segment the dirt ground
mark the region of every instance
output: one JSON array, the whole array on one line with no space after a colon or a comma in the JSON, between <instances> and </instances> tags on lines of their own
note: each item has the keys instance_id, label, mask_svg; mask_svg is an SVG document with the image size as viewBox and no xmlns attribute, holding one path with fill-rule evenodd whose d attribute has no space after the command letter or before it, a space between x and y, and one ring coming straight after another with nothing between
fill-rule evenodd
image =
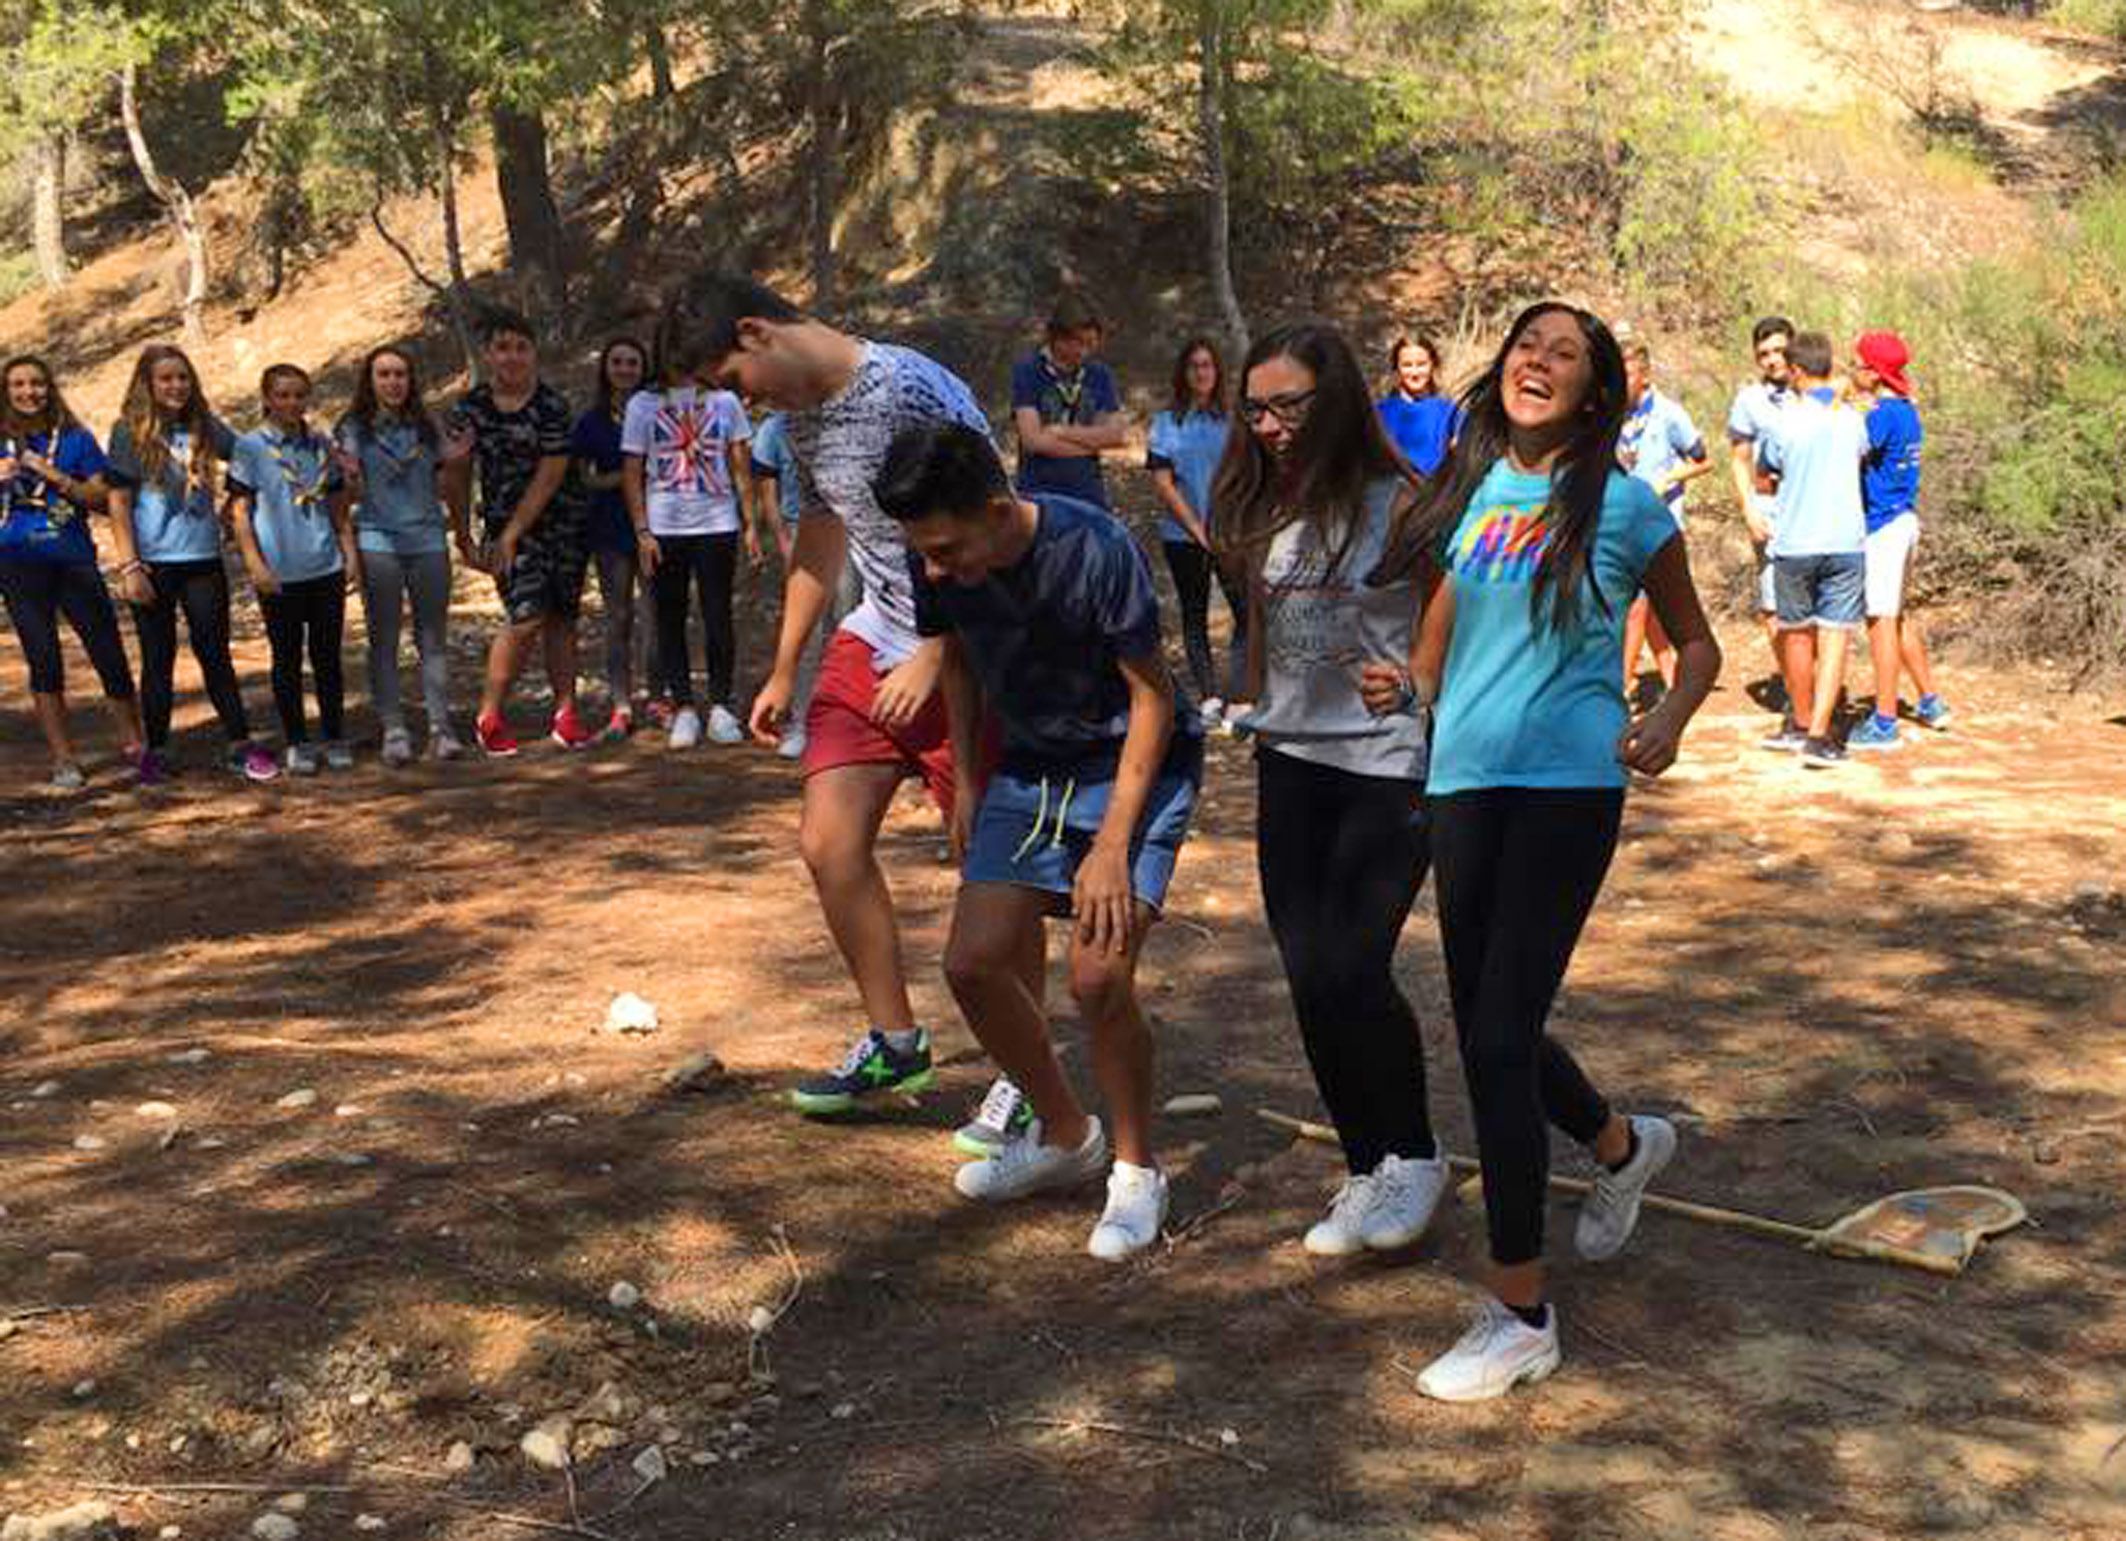
<instances>
[{"instance_id":1,"label":"dirt ground","mask_svg":"<svg viewBox=\"0 0 2126 1541\"><path fill-rule=\"evenodd\" d=\"M0 1515L103 1495L142 1536L240 1537L275 1496L308 1491L302 1534L462 1538L529 1534L532 1519L610 1538L1432 1538L2114 1537L2126 1532L2126 1243L2117 1149L2126 1121L2126 719L2117 703L1951 663L1955 731L1830 775L1757 750L1762 642L1731 628L1729 673L1670 777L1633 795L1626 842L1558 1010L1557 1027L1619 1098L1684 1124L1672 1192L1819 1224L1888 1190L1952 1180L1999 1183L2024 1197L2034 1218L1952 1281L1834 1260L1654 1215L1617 1266L1557 1266L1567 1364L1542 1388L1473 1410L1426 1403L1411 1376L1459 1331L1481 1216L1453 1202L1411 1256L1323 1264L1296 1242L1335 1180L1333 1157L1260 1124L1258 1105L1318 1116L1251 876L1252 775L1241 747L1216 745L1202 818L1144 969L1168 1092L1215 1091L1225 1111L1161 1130L1177 1198L1168 1243L1120 1270L1084 1256L1092 1197L987 1212L956 1200L948 1134L988 1079L936 970L953 884L925 810L897 812L885 845L919 1005L944 1052L939 1092L843 1127L800 1121L780 1101L790 1078L833 1058L858 1022L794 850L795 771L754 750L671 755L649 740L581 756L535 747L522 759L248 787L211 768L215 736L194 694L180 723L190 774L153 796L101 775L86 797L46 797L14 648L0 650L0 844L9 876L0 978ZM1401 970L1425 1020L1436 1113L1452 1149L1472 1149L1427 895L1407 932ZM574 1416L570 1476L529 1465L520 1438L555 1413ZM656 1001L664 1024L647 1038L595 1031L617 990ZM730 1069L711 1092L671 1095L658 1072L707 1047ZM239 647L254 712L269 710L256 632ZM670 1475L646 1486L633 1464L654 1445ZM763 662L755 595L742 678ZM484 623L465 621L460 692ZM788 1305L756 1342L748 1319Z\"/></svg>"}]
</instances>

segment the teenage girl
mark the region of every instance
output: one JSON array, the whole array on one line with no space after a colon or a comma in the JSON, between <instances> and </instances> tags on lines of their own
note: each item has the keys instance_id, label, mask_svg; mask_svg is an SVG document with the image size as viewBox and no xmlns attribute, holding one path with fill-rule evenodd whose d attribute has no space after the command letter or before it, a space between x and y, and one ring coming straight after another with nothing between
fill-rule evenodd
<instances>
[{"instance_id":1,"label":"teenage girl","mask_svg":"<svg viewBox=\"0 0 2126 1541\"><path fill-rule=\"evenodd\" d=\"M64 614L96 668L123 752L147 783L154 781L154 765L141 756L142 736L133 680L111 598L98 567L87 516L108 506L104 456L93 435L74 418L44 360L20 355L0 368L0 591L28 663L35 712L53 760L52 787L66 792L87 785L68 731L58 620Z\"/></svg>"},{"instance_id":2,"label":"teenage girl","mask_svg":"<svg viewBox=\"0 0 2126 1541\"><path fill-rule=\"evenodd\" d=\"M1435 886L1450 991L1479 1144L1492 1266L1491 1293L1471 1331L1420 1376L1420 1389L1441 1400L1481 1400L1549 1374L1559 1362L1557 1313L1547 1302L1542 1253L1550 1123L1592 1151L1600 1174L1577 1219L1576 1250L1591 1261L1615 1257L1632 1234L1645 1188L1675 1152L1676 1132L1664 1119L1619 1116L1545 1024L1616 846L1628 771L1657 776L1673 762L1684 729L1715 683L1721 660L1692 582L1683 535L1658 494L1615 464L1628 402L1623 359L1610 329L1588 312L1553 301L1525 310L1475 389L1451 457L1404 523L1380 578L1434 571L1439 586L1426 608L1409 691L1437 704L1427 792ZM1632 721L1620 687L1624 614L1642 586L1679 653L1677 684L1647 716ZM1376 701L1396 698L1404 683L1373 680Z\"/></svg>"},{"instance_id":3,"label":"teenage girl","mask_svg":"<svg viewBox=\"0 0 2126 1541\"><path fill-rule=\"evenodd\" d=\"M356 503L357 545L361 556L371 698L382 729L381 759L388 766L404 766L413 759L413 745L402 705L399 666L400 623L405 608L412 612L432 759L455 759L466 752L449 725L447 629L452 571L446 520L438 484L442 455L439 429L424 402L417 366L410 354L390 345L374 349L364 361L349 412L335 428L341 468ZM460 560L475 556L468 527L458 538Z\"/></svg>"},{"instance_id":4,"label":"teenage girl","mask_svg":"<svg viewBox=\"0 0 2126 1541\"><path fill-rule=\"evenodd\" d=\"M650 584L639 563L637 541L624 495L621 436L626 404L650 375L648 347L631 336L611 338L600 351L593 404L576 423L571 442L581 482L589 494L588 538L605 614L606 672L612 714L604 732L607 739L623 739L633 731L638 693L634 657L638 615L649 609ZM654 621L640 626L647 640L647 681L661 680Z\"/></svg>"},{"instance_id":5,"label":"teenage girl","mask_svg":"<svg viewBox=\"0 0 2126 1541\"><path fill-rule=\"evenodd\" d=\"M270 780L278 773L274 756L251 740L248 717L229 650L229 587L222 557L222 526L217 509L221 470L234 442L229 429L213 414L187 355L172 345L150 345L136 363L111 440L107 469L111 524L121 592L132 609L140 649L141 705L147 757L157 778L171 771L167 753L172 713L178 613L182 612L191 650L228 743L230 768L254 781Z\"/></svg>"},{"instance_id":6,"label":"teenage girl","mask_svg":"<svg viewBox=\"0 0 2126 1541\"><path fill-rule=\"evenodd\" d=\"M1441 392L1441 358L1437 345L1427 336L1405 334L1397 339L1389 351L1390 386L1377 405L1382 422L1408 464L1422 477L1431 475L1444 461L1461 416L1453 400Z\"/></svg>"},{"instance_id":7,"label":"teenage girl","mask_svg":"<svg viewBox=\"0 0 2126 1541\"><path fill-rule=\"evenodd\" d=\"M1247 610L1245 590L1235 575L1213 557L1211 487L1230 430L1222 363L1214 342L1199 336L1184 343L1173 368L1171 407L1156 414L1149 428L1147 464L1162 506L1159 533L1176 591L1185 650L1207 729L1222 725L1227 700L1238 701L1247 693L1238 676L1244 666ZM1231 690L1222 689L1214 663L1208 627L1210 587L1215 572L1233 619Z\"/></svg>"}]
</instances>

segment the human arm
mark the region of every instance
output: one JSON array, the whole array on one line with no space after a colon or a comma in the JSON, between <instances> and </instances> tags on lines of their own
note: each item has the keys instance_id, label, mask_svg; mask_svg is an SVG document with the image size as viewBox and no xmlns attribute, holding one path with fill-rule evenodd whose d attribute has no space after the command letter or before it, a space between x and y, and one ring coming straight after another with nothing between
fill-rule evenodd
<instances>
[{"instance_id":1,"label":"human arm","mask_svg":"<svg viewBox=\"0 0 2126 1541\"><path fill-rule=\"evenodd\" d=\"M1210 545L1210 538L1204 523L1182 493L1173 470L1168 464L1154 464L1150 473L1154 488L1169 515L1182 527L1196 544L1207 549Z\"/></svg>"},{"instance_id":2,"label":"human arm","mask_svg":"<svg viewBox=\"0 0 2126 1541\"><path fill-rule=\"evenodd\" d=\"M132 516L137 489L130 484L120 483L110 489L108 514L120 591L127 600L141 604L153 603L155 596L152 580L140 555Z\"/></svg>"},{"instance_id":3,"label":"human arm","mask_svg":"<svg viewBox=\"0 0 2126 1541\"><path fill-rule=\"evenodd\" d=\"M1676 682L1652 711L1627 727L1617 745L1618 758L1627 768L1656 777L1674 763L1684 730L1717 681L1723 656L1705 615L1690 570L1685 540L1678 532L1655 553L1642 581L1654 611L1678 651Z\"/></svg>"},{"instance_id":4,"label":"human arm","mask_svg":"<svg viewBox=\"0 0 2126 1541\"><path fill-rule=\"evenodd\" d=\"M738 510L743 549L750 565L758 566L764 561L764 548L760 531L760 499L750 471L750 454L746 439L733 439L725 448L726 463Z\"/></svg>"},{"instance_id":5,"label":"human arm","mask_svg":"<svg viewBox=\"0 0 2126 1541\"><path fill-rule=\"evenodd\" d=\"M647 515L645 461L641 454L628 453L623 456L620 481L623 498L636 540L638 563L645 577L654 575L661 559L661 548L650 528Z\"/></svg>"},{"instance_id":6,"label":"human arm","mask_svg":"<svg viewBox=\"0 0 2126 1541\"><path fill-rule=\"evenodd\" d=\"M19 465L47 482L51 488L86 512L104 512L108 503L108 485L101 470L84 477L71 474L45 455L25 448L19 456ZM16 463L0 457L0 482L11 480L16 473Z\"/></svg>"},{"instance_id":7,"label":"human arm","mask_svg":"<svg viewBox=\"0 0 2126 1541\"><path fill-rule=\"evenodd\" d=\"M954 863L962 861L971 840L975 811L983 791L984 779L981 749L983 712L983 697L980 682L965 657L964 648L957 636L947 634L942 638L941 687L947 708L955 790L950 835Z\"/></svg>"},{"instance_id":8,"label":"human arm","mask_svg":"<svg viewBox=\"0 0 2126 1541\"><path fill-rule=\"evenodd\" d=\"M347 589L358 592L362 584L363 566L354 516L355 490L344 479L329 495L328 505L342 557Z\"/></svg>"},{"instance_id":9,"label":"human arm","mask_svg":"<svg viewBox=\"0 0 2126 1541\"><path fill-rule=\"evenodd\" d=\"M1117 663L1129 693L1128 723L1105 815L1073 881L1073 910L1078 941L1106 952L1125 953L1133 940L1137 916L1131 874L1131 854L1135 836L1166 755L1174 719L1174 688L1160 652L1118 658Z\"/></svg>"},{"instance_id":10,"label":"human arm","mask_svg":"<svg viewBox=\"0 0 2126 1541\"><path fill-rule=\"evenodd\" d=\"M804 646L819 623L846 561L846 532L839 517L823 507L803 512L792 545L775 661L770 675L754 698L749 727L756 741L771 747L778 742L783 719L794 695L795 682Z\"/></svg>"},{"instance_id":11,"label":"human arm","mask_svg":"<svg viewBox=\"0 0 2126 1541\"><path fill-rule=\"evenodd\" d=\"M1768 541L1771 536L1770 526L1755 506L1759 492L1756 459L1756 442L1752 439L1730 440L1730 470L1738 501L1751 538L1760 544Z\"/></svg>"},{"instance_id":12,"label":"human arm","mask_svg":"<svg viewBox=\"0 0 2126 1541\"><path fill-rule=\"evenodd\" d=\"M468 566L479 570L483 565L471 528L471 488L472 466L468 447L464 452L449 454L439 462L436 473L437 490L447 512L459 558Z\"/></svg>"},{"instance_id":13,"label":"human arm","mask_svg":"<svg viewBox=\"0 0 2126 1541\"><path fill-rule=\"evenodd\" d=\"M554 452L542 455L530 484L507 520L496 542L496 566L505 571L513 565L517 545L539 522L567 476L569 463L566 453Z\"/></svg>"},{"instance_id":14,"label":"human arm","mask_svg":"<svg viewBox=\"0 0 2126 1541\"><path fill-rule=\"evenodd\" d=\"M1092 424L1057 425L1047 430L1050 435L1076 446L1084 453L1097 454L1103 451L1120 448L1126 443L1128 430L1126 418L1118 411L1103 414Z\"/></svg>"},{"instance_id":15,"label":"human arm","mask_svg":"<svg viewBox=\"0 0 2126 1541\"><path fill-rule=\"evenodd\" d=\"M938 686L944 651L942 638L925 638L905 661L890 670L879 680L870 716L881 726L890 729L905 727L928 701Z\"/></svg>"},{"instance_id":16,"label":"human arm","mask_svg":"<svg viewBox=\"0 0 2126 1541\"><path fill-rule=\"evenodd\" d=\"M1448 636L1451 631L1451 588L1443 583L1437 565L1423 558L1418 569L1418 612L1406 658L1398 660L1368 660L1360 666L1360 693L1367 710L1374 716L1428 709L1436 700ZM1436 635L1428 636L1428 624L1441 628Z\"/></svg>"},{"instance_id":17,"label":"human arm","mask_svg":"<svg viewBox=\"0 0 2126 1541\"><path fill-rule=\"evenodd\" d=\"M1043 425L1037 407L1020 405L1014 409L1013 422L1022 452L1058 458L1084 458L1097 456L1099 449L1082 444L1066 436L1067 429Z\"/></svg>"},{"instance_id":18,"label":"human arm","mask_svg":"<svg viewBox=\"0 0 2126 1541\"><path fill-rule=\"evenodd\" d=\"M254 528L255 495L248 487L232 484L227 505L241 557L255 589L261 596L279 594L281 585L265 559Z\"/></svg>"}]
</instances>

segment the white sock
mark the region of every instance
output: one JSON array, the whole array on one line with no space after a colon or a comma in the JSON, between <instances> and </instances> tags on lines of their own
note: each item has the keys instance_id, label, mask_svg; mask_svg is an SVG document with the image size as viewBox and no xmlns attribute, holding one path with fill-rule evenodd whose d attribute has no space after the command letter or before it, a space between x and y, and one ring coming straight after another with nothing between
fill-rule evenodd
<instances>
[{"instance_id":1,"label":"white sock","mask_svg":"<svg viewBox=\"0 0 2126 1541\"><path fill-rule=\"evenodd\" d=\"M919 1047L921 1034L920 1029L913 1029L902 1032L887 1032L882 1035L896 1052L905 1053L913 1052Z\"/></svg>"}]
</instances>

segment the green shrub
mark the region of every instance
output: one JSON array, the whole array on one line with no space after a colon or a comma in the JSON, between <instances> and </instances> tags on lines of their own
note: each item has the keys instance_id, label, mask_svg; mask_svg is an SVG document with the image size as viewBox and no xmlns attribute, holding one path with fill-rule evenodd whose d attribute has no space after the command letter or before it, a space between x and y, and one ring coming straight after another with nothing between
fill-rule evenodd
<instances>
[{"instance_id":1,"label":"green shrub","mask_svg":"<svg viewBox=\"0 0 2126 1541\"><path fill-rule=\"evenodd\" d=\"M9 304L38 285L41 278L33 253L24 251L0 253L0 305Z\"/></svg>"}]
</instances>

